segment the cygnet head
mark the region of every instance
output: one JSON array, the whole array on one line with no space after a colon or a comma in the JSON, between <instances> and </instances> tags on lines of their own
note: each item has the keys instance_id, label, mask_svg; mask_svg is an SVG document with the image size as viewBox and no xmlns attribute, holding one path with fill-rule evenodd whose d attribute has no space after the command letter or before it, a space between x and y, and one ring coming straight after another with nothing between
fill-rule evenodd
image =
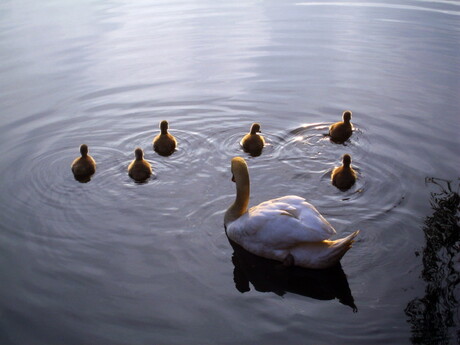
<instances>
[{"instance_id":1,"label":"cygnet head","mask_svg":"<svg viewBox=\"0 0 460 345\"><path fill-rule=\"evenodd\" d=\"M160 122L160 126L161 132L162 134L166 134L168 130L168 122L165 120L164 120Z\"/></svg>"},{"instance_id":2,"label":"cygnet head","mask_svg":"<svg viewBox=\"0 0 460 345\"><path fill-rule=\"evenodd\" d=\"M138 147L139 148L136 148L134 152L135 152L136 161L137 160L142 160L143 158L143 151L142 149Z\"/></svg>"},{"instance_id":3,"label":"cygnet head","mask_svg":"<svg viewBox=\"0 0 460 345\"><path fill-rule=\"evenodd\" d=\"M350 122L352 116L352 112L348 110L347 110L343 112L342 117L344 122Z\"/></svg>"},{"instance_id":4,"label":"cygnet head","mask_svg":"<svg viewBox=\"0 0 460 345\"><path fill-rule=\"evenodd\" d=\"M87 156L88 152L88 146L86 144L82 144L80 147L80 152L83 157Z\"/></svg>"},{"instance_id":5,"label":"cygnet head","mask_svg":"<svg viewBox=\"0 0 460 345\"><path fill-rule=\"evenodd\" d=\"M253 134L255 134L262 131L260 129L260 124L258 123L253 123L251 127L250 133Z\"/></svg>"},{"instance_id":6,"label":"cygnet head","mask_svg":"<svg viewBox=\"0 0 460 345\"><path fill-rule=\"evenodd\" d=\"M249 175L248 174L248 167L246 161L241 157L234 157L231 161L232 182L236 182L242 178L248 179Z\"/></svg>"},{"instance_id":7,"label":"cygnet head","mask_svg":"<svg viewBox=\"0 0 460 345\"><path fill-rule=\"evenodd\" d=\"M342 159L344 167L345 166L350 166L351 162L351 156L348 154L344 154Z\"/></svg>"}]
</instances>

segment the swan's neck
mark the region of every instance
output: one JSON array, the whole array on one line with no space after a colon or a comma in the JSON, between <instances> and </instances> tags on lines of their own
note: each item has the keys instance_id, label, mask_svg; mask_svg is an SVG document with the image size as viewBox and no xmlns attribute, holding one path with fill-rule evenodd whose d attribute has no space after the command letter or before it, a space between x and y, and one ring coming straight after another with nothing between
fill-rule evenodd
<instances>
[{"instance_id":1,"label":"swan's neck","mask_svg":"<svg viewBox=\"0 0 460 345\"><path fill-rule=\"evenodd\" d=\"M236 196L235 201L227 210L224 219L224 224L226 225L231 222L237 219L245 213L247 212L249 202L250 190L249 175L245 176L240 176L240 178L236 183Z\"/></svg>"}]
</instances>

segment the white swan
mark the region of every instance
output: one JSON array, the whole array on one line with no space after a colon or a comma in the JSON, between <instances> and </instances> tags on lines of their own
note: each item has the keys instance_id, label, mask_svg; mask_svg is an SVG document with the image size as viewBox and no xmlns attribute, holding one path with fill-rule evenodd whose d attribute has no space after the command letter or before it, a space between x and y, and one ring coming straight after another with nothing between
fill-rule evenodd
<instances>
[{"instance_id":1,"label":"white swan","mask_svg":"<svg viewBox=\"0 0 460 345\"><path fill-rule=\"evenodd\" d=\"M287 196L267 201L248 209L250 190L250 186L248 168L245 160L240 157L234 157L231 162L232 179L236 184L236 200L226 211L224 220L227 236L250 252L259 256L280 261L287 265L295 265L303 267L317 269L330 267L337 263L351 246L359 230L342 239L334 240L327 240L336 232L326 219L317 211L315 207L299 196Z\"/></svg>"}]
</instances>

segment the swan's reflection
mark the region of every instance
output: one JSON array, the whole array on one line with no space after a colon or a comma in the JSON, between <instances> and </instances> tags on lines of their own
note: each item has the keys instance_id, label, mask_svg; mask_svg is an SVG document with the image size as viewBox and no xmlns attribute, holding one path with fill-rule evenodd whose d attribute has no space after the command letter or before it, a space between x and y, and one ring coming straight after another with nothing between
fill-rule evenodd
<instances>
[{"instance_id":1,"label":"swan's reflection","mask_svg":"<svg viewBox=\"0 0 460 345\"><path fill-rule=\"evenodd\" d=\"M321 300L330 300L337 298L342 304L350 306L357 313L357 308L354 303L354 299L351 293L346 276L340 264L334 266L330 268L321 270L309 269L294 266L290 267L284 267L282 263L257 256L247 251L236 243L228 239L234 250L232 257L232 261L234 265L234 280L236 289L242 293L250 291L250 283L253 285L254 289L260 292L273 292L278 295L281 296L288 292Z\"/></svg>"}]
</instances>

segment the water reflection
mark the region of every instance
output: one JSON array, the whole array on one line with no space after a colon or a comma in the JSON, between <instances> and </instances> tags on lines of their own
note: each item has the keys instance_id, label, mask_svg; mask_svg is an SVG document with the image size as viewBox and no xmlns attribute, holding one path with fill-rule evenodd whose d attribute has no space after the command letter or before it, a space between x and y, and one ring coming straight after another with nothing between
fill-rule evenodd
<instances>
[{"instance_id":1,"label":"water reflection","mask_svg":"<svg viewBox=\"0 0 460 345\"><path fill-rule=\"evenodd\" d=\"M423 251L423 266L422 277L427 283L424 297L415 299L409 302L405 310L411 324L413 344L450 344L454 338L460 344L460 333L457 313L460 282L459 272L460 268L460 237L459 214L460 197L458 193L459 189L459 179L456 187L449 181L431 178L426 182L437 187L438 191L431 193L431 203L433 210L433 214L425 218L423 230L425 234L426 245Z\"/></svg>"},{"instance_id":2,"label":"water reflection","mask_svg":"<svg viewBox=\"0 0 460 345\"><path fill-rule=\"evenodd\" d=\"M250 291L250 283L253 285L254 289L260 292L272 292L280 296L288 292L321 300L331 300L336 298L343 304L351 307L355 313L358 311L351 293L345 273L339 263L331 268L318 270L312 269L308 269L296 266L288 267L283 266L280 262L263 258L255 255L247 251L236 243L228 239L234 251L232 257L232 261L234 265L234 281L236 289L242 293Z\"/></svg>"}]
</instances>

